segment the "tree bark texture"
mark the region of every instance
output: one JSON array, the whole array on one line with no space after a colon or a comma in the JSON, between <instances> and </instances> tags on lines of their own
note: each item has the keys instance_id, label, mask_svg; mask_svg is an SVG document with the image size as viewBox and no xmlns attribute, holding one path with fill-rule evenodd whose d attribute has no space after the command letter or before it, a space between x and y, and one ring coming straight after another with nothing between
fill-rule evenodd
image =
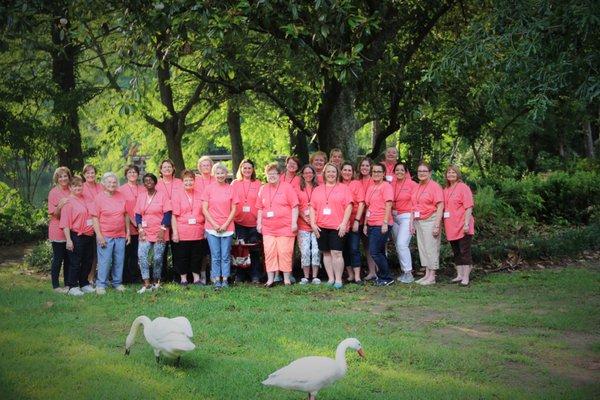
<instances>
[{"instance_id":1,"label":"tree bark texture","mask_svg":"<svg viewBox=\"0 0 600 400\"><path fill-rule=\"evenodd\" d=\"M296 155L300 160L301 164L303 164L298 167L300 168L309 162L309 152L307 138L305 133L300 131L291 123L289 128L290 146L290 154Z\"/></svg>"},{"instance_id":2,"label":"tree bark texture","mask_svg":"<svg viewBox=\"0 0 600 400\"><path fill-rule=\"evenodd\" d=\"M594 144L591 121L587 120L583 124L584 142L585 154L587 158L593 159L595 156Z\"/></svg>"},{"instance_id":3,"label":"tree bark texture","mask_svg":"<svg viewBox=\"0 0 600 400\"><path fill-rule=\"evenodd\" d=\"M231 143L232 169L234 175L244 157L243 143L241 133L241 121L240 112L238 107L233 100L229 100L227 106L227 124Z\"/></svg>"}]
</instances>

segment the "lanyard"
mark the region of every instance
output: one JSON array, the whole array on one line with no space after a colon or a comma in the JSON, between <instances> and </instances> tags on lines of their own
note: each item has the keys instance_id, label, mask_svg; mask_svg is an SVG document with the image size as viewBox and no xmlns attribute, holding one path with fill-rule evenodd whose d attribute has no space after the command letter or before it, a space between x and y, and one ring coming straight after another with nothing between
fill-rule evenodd
<instances>
[{"instance_id":1,"label":"lanyard","mask_svg":"<svg viewBox=\"0 0 600 400\"><path fill-rule=\"evenodd\" d=\"M324 189L326 197L326 205L328 205L328 200L330 196L333 192L335 189L337 185L337 182L333 187L329 193L328 195L327 190L327 185L324 185Z\"/></svg>"},{"instance_id":2,"label":"lanyard","mask_svg":"<svg viewBox=\"0 0 600 400\"><path fill-rule=\"evenodd\" d=\"M189 196L186 190L184 193L186 196L188 204L190 207L190 214L193 214L194 208L194 195L192 191L192 196Z\"/></svg>"},{"instance_id":3,"label":"lanyard","mask_svg":"<svg viewBox=\"0 0 600 400\"><path fill-rule=\"evenodd\" d=\"M132 195L133 195L135 199L136 201L139 194L139 186L137 184L135 185L136 189L135 194L130 184L128 182L127 186L129 187L129 191L130 190Z\"/></svg>"},{"instance_id":4,"label":"lanyard","mask_svg":"<svg viewBox=\"0 0 600 400\"><path fill-rule=\"evenodd\" d=\"M371 202L371 200L376 191L380 191L379 190L383 184L383 182L378 183L380 184L373 184L371 187L372 189L369 199L366 203L367 203L367 206L369 206Z\"/></svg>"},{"instance_id":5,"label":"lanyard","mask_svg":"<svg viewBox=\"0 0 600 400\"><path fill-rule=\"evenodd\" d=\"M287 173L286 171L283 175L283 181L287 183L286 176L287 178ZM291 185L294 180L295 179L299 177L295 175L294 175L289 182Z\"/></svg>"},{"instance_id":6,"label":"lanyard","mask_svg":"<svg viewBox=\"0 0 600 400\"><path fill-rule=\"evenodd\" d=\"M248 195L252 185L252 181L249 182L248 188L246 191L245 186L245 180L242 180L242 186L244 194L244 203L247 204L247 201Z\"/></svg>"},{"instance_id":7,"label":"lanyard","mask_svg":"<svg viewBox=\"0 0 600 400\"><path fill-rule=\"evenodd\" d=\"M425 184L423 190L420 190L420 186L417 190L417 197L416 195L417 200L416 203L418 204L421 197L427 188L431 180L428 180L427 184Z\"/></svg>"},{"instance_id":8,"label":"lanyard","mask_svg":"<svg viewBox=\"0 0 600 400\"><path fill-rule=\"evenodd\" d=\"M398 181L396 180L394 187L394 199L395 203L398 199L398 197L399 193L402 191L404 184L405 186L406 181L406 177L405 177L402 182L402 184L400 188L401 189L397 191L396 189Z\"/></svg>"},{"instance_id":9,"label":"lanyard","mask_svg":"<svg viewBox=\"0 0 600 400\"><path fill-rule=\"evenodd\" d=\"M168 191L167 186L164 179L162 179L162 182L166 192L168 192L168 197L170 201L172 197L172 195L174 184L174 180L171 181L170 188L170 192Z\"/></svg>"},{"instance_id":10,"label":"lanyard","mask_svg":"<svg viewBox=\"0 0 600 400\"><path fill-rule=\"evenodd\" d=\"M307 192L308 205L312 204L311 203L311 200L313 192L314 192L314 189L311 185L310 188L310 194L308 190L309 186L307 185L305 188L306 194Z\"/></svg>"},{"instance_id":11,"label":"lanyard","mask_svg":"<svg viewBox=\"0 0 600 400\"><path fill-rule=\"evenodd\" d=\"M146 205L142 212L142 216L145 215L146 212L156 195L157 193L156 189L155 191L149 199L148 198L148 194L147 196Z\"/></svg>"},{"instance_id":12,"label":"lanyard","mask_svg":"<svg viewBox=\"0 0 600 400\"><path fill-rule=\"evenodd\" d=\"M280 184L280 182L279 181L275 192L271 197L271 184L269 184L269 209L273 208L272 207L272 203L274 199L274 198L277 194Z\"/></svg>"},{"instance_id":13,"label":"lanyard","mask_svg":"<svg viewBox=\"0 0 600 400\"><path fill-rule=\"evenodd\" d=\"M454 193L454 192L456 189L458 185L458 181L453 188L452 190L447 197L445 195L445 202L448 203L450 199Z\"/></svg>"}]
</instances>

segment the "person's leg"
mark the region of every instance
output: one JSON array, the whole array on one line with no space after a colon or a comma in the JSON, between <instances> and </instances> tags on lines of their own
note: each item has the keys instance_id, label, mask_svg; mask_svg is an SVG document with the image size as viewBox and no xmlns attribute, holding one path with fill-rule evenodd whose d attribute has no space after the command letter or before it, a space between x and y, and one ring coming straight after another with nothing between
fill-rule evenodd
<instances>
[{"instance_id":1,"label":"person's leg","mask_svg":"<svg viewBox=\"0 0 600 400\"><path fill-rule=\"evenodd\" d=\"M465 235L460 241L460 248L461 260L463 264L463 273L461 283L461 285L467 286L470 282L470 275L472 268L473 263L471 249L472 239L473 235Z\"/></svg>"},{"instance_id":2,"label":"person's leg","mask_svg":"<svg viewBox=\"0 0 600 400\"><path fill-rule=\"evenodd\" d=\"M164 264L163 262L163 258L166 257L166 250L167 246L166 242L157 242L152 245L153 249L153 276L155 283L159 284L161 279L164 275L162 273L162 268Z\"/></svg>"},{"instance_id":3,"label":"person's leg","mask_svg":"<svg viewBox=\"0 0 600 400\"><path fill-rule=\"evenodd\" d=\"M397 215L397 219L394 225L397 227L397 237L395 243L398 256L402 271L401 281L404 283L410 283L414 281L412 270L412 260L409 246L411 238L410 229L410 213Z\"/></svg>"},{"instance_id":4,"label":"person's leg","mask_svg":"<svg viewBox=\"0 0 600 400\"><path fill-rule=\"evenodd\" d=\"M56 242L52 241L51 244L53 253L51 267L51 278L53 289L59 288L60 285L59 282L60 271L62 262L66 253L66 242Z\"/></svg>"},{"instance_id":5,"label":"person's leg","mask_svg":"<svg viewBox=\"0 0 600 400\"><path fill-rule=\"evenodd\" d=\"M189 260L187 260L186 253L186 247L183 241L175 242L171 244L172 248L173 260L173 266L180 278L180 283L187 283L187 277Z\"/></svg>"},{"instance_id":6,"label":"person's leg","mask_svg":"<svg viewBox=\"0 0 600 400\"><path fill-rule=\"evenodd\" d=\"M459 240L453 240L449 242L452 249L454 258L455 266L457 274L456 277L451 280L452 283L456 283L462 281L463 277L463 271L464 267L461 262L460 251L460 247Z\"/></svg>"},{"instance_id":7,"label":"person's leg","mask_svg":"<svg viewBox=\"0 0 600 400\"><path fill-rule=\"evenodd\" d=\"M355 282L361 282L360 272L361 266L360 241L360 234L357 232L348 232L346 240L350 253L350 267L352 267L352 276Z\"/></svg>"},{"instance_id":8,"label":"person's leg","mask_svg":"<svg viewBox=\"0 0 600 400\"><path fill-rule=\"evenodd\" d=\"M220 237L215 236L211 234L207 234L207 238L210 249L211 263L211 267L210 276L213 283L220 282L221 270L221 250Z\"/></svg>"},{"instance_id":9,"label":"person's leg","mask_svg":"<svg viewBox=\"0 0 600 400\"><path fill-rule=\"evenodd\" d=\"M301 281L301 285L307 283L310 278L310 232L303 231L299 231L297 236L298 238L298 247L300 252L301 260L301 265L303 272L304 277Z\"/></svg>"},{"instance_id":10,"label":"person's leg","mask_svg":"<svg viewBox=\"0 0 600 400\"><path fill-rule=\"evenodd\" d=\"M267 273L267 281L265 286L270 287L274 284L275 273L278 269L277 258L276 250L277 248L274 236L268 235L263 235L263 243L265 259L265 266Z\"/></svg>"},{"instance_id":11,"label":"person's leg","mask_svg":"<svg viewBox=\"0 0 600 400\"><path fill-rule=\"evenodd\" d=\"M333 284L335 283L335 278L333 272L333 267L332 260L331 251L323 251L323 261L324 267L326 271L328 279L328 284L332 285Z\"/></svg>"},{"instance_id":12,"label":"person's leg","mask_svg":"<svg viewBox=\"0 0 600 400\"><path fill-rule=\"evenodd\" d=\"M371 255L369 250L368 235L361 234L361 239L366 260L367 260L368 272L364 279L367 281L372 280L377 278L377 268L376 264ZM362 225L358 231L362 232Z\"/></svg>"},{"instance_id":13,"label":"person's leg","mask_svg":"<svg viewBox=\"0 0 600 400\"><path fill-rule=\"evenodd\" d=\"M312 270L313 283L319 284L320 282L318 276L321 265L321 253L318 246L316 235L312 232L310 232L310 250Z\"/></svg>"},{"instance_id":14,"label":"person's leg","mask_svg":"<svg viewBox=\"0 0 600 400\"><path fill-rule=\"evenodd\" d=\"M331 250L332 265L333 271L333 275L335 284L340 285L342 284L342 277L344 270L344 260L343 256L342 251L338 250Z\"/></svg>"},{"instance_id":15,"label":"person's leg","mask_svg":"<svg viewBox=\"0 0 600 400\"><path fill-rule=\"evenodd\" d=\"M293 263L293 255L294 249L295 237L278 237L277 240L278 264L279 268L283 273L285 285L291 285L291 275Z\"/></svg>"},{"instance_id":16,"label":"person's leg","mask_svg":"<svg viewBox=\"0 0 600 400\"><path fill-rule=\"evenodd\" d=\"M348 282L354 281L354 271L351 265L352 263L351 257L352 257L351 241L347 239L352 232L348 232L346 235L346 239L344 242L343 251L342 249L343 262L345 266L348 278Z\"/></svg>"},{"instance_id":17,"label":"person's leg","mask_svg":"<svg viewBox=\"0 0 600 400\"><path fill-rule=\"evenodd\" d=\"M91 287L88 278L91 270L95 252L95 238L92 236L81 236L81 265L79 279L79 286L87 289L85 290L91 291Z\"/></svg>"},{"instance_id":18,"label":"person's leg","mask_svg":"<svg viewBox=\"0 0 600 400\"><path fill-rule=\"evenodd\" d=\"M220 243L221 249L221 274L224 283L227 283L227 279L228 279L230 275L231 263L231 250L233 238L232 236L221 237Z\"/></svg>"},{"instance_id":19,"label":"person's leg","mask_svg":"<svg viewBox=\"0 0 600 400\"><path fill-rule=\"evenodd\" d=\"M377 276L379 281L389 282L392 278L390 274L388 262L385 252L385 247L388 237L388 232L382 233L380 226L373 226L368 228L369 244L369 251L378 268Z\"/></svg>"},{"instance_id":20,"label":"person's leg","mask_svg":"<svg viewBox=\"0 0 600 400\"><path fill-rule=\"evenodd\" d=\"M112 261L112 255L114 244L112 238L105 237L106 245L104 248L97 244L97 270L96 289L105 289L108 284L108 278Z\"/></svg>"},{"instance_id":21,"label":"person's leg","mask_svg":"<svg viewBox=\"0 0 600 400\"><path fill-rule=\"evenodd\" d=\"M67 285L71 288L79 287L79 278L81 270L82 257L83 253L83 242L76 233L71 231L70 234L70 238L73 244L73 250L71 251L67 250L67 254L69 258L69 268Z\"/></svg>"},{"instance_id":22,"label":"person's leg","mask_svg":"<svg viewBox=\"0 0 600 400\"><path fill-rule=\"evenodd\" d=\"M200 283L200 277L201 265L202 261L205 256L201 240L195 240L189 242L189 268L192 274L193 278L193 283Z\"/></svg>"},{"instance_id":23,"label":"person's leg","mask_svg":"<svg viewBox=\"0 0 600 400\"><path fill-rule=\"evenodd\" d=\"M113 287L117 287L122 286L122 281L124 260L126 239L124 238L115 238L115 243L113 255L112 278L112 283Z\"/></svg>"}]
</instances>

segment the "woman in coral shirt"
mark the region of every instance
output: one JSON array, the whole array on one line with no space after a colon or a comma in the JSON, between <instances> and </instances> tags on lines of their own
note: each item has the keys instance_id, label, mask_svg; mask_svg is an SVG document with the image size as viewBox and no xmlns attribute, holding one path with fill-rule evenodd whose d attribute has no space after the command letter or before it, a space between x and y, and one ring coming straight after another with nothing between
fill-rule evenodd
<instances>
[{"instance_id":1,"label":"woman in coral shirt","mask_svg":"<svg viewBox=\"0 0 600 400\"><path fill-rule=\"evenodd\" d=\"M299 204L298 233L297 236L301 259L301 265L304 275L299 284L307 284L310 282L311 270L312 267L312 284L320 284L321 282L318 276L320 265L320 254L316 237L310 225L310 207L313 191L318 185L316 178L316 172L313 166L308 164L301 168L300 183L297 193Z\"/></svg>"},{"instance_id":2,"label":"woman in coral shirt","mask_svg":"<svg viewBox=\"0 0 600 400\"><path fill-rule=\"evenodd\" d=\"M215 181L215 179L212 174L212 170L214 163L212 159L208 156L204 155L199 158L197 164L197 168L200 174L195 177L195 190L201 195L206 187Z\"/></svg>"},{"instance_id":3,"label":"woman in coral shirt","mask_svg":"<svg viewBox=\"0 0 600 400\"><path fill-rule=\"evenodd\" d=\"M232 237L234 233L234 224L233 220L236 213L239 201L233 189L226 181L228 171L225 165L221 163L216 163L213 167L212 172L215 179L215 182L206 187L201 197L203 204L203 212L206 220L205 224L206 234L210 249L211 257L211 279L215 288L218 289L228 287L228 279L230 275L230 269Z\"/></svg>"},{"instance_id":4,"label":"woman in coral shirt","mask_svg":"<svg viewBox=\"0 0 600 400\"><path fill-rule=\"evenodd\" d=\"M457 277L452 280L452 282L459 282L463 285L468 285L473 262L471 252L471 244L474 233L474 219L472 215L472 211L474 206L472 190L462 180L462 176L458 167L454 165L450 165L446 171L446 184L443 191L444 199L444 213L443 215L446 237L452 246L457 273Z\"/></svg>"},{"instance_id":5,"label":"woman in coral shirt","mask_svg":"<svg viewBox=\"0 0 600 400\"><path fill-rule=\"evenodd\" d=\"M361 181L354 179L354 168L352 164L348 162L343 162L341 171L342 183L348 186L352 195L352 202L353 206L349 221L350 221L350 228L347 234L346 240L344 245L343 254L345 264L348 275L348 281L353 281L358 284L363 284L360 274L361 266L360 239L360 222L363 214L364 206L364 193Z\"/></svg>"},{"instance_id":6,"label":"woman in coral shirt","mask_svg":"<svg viewBox=\"0 0 600 400\"><path fill-rule=\"evenodd\" d=\"M421 266L426 268L426 272L425 276L417 281L418 284L425 285L435 284L436 280L436 271L439 267L440 239L440 225L442 217L443 207L443 191L439 184L431 179L431 167L425 163L420 163L417 170L419 182L412 195L413 212L411 216L411 233L416 233Z\"/></svg>"},{"instance_id":7,"label":"woman in coral shirt","mask_svg":"<svg viewBox=\"0 0 600 400\"><path fill-rule=\"evenodd\" d=\"M245 158L240 164L235 179L231 185L239 201L239 205L234 218L236 236L238 240L242 239L247 244L260 242L260 235L256 229L258 211L256 207L256 202L261 185L260 181L256 179L255 167L253 161ZM250 247L250 259L251 265L249 270L239 269L236 272L236 282L242 282L247 279L254 283L258 283L261 277L260 250L258 246Z\"/></svg>"},{"instance_id":8,"label":"woman in coral shirt","mask_svg":"<svg viewBox=\"0 0 600 400\"><path fill-rule=\"evenodd\" d=\"M353 197L348 185L340 183L340 171L333 163L327 163L324 168L324 175L325 183L315 188L311 199L310 214L311 226L316 237L320 250L323 254L323 263L328 276L328 284L337 289L342 287L342 278L344 267L343 249L345 236L348 230L349 221L352 210Z\"/></svg>"},{"instance_id":9,"label":"woman in coral shirt","mask_svg":"<svg viewBox=\"0 0 600 400\"><path fill-rule=\"evenodd\" d=\"M126 246L125 253L123 271L123 282L126 284L134 283L136 284L141 282L140 270L138 264L138 253L139 237L135 220L135 208L139 195L146 190L144 186L138 183L139 173L139 168L135 165L131 164L125 168L124 173L126 179L126 183L120 186L118 190L126 200L126 207L128 215L130 219L130 229L131 239L130 243Z\"/></svg>"},{"instance_id":10,"label":"woman in coral shirt","mask_svg":"<svg viewBox=\"0 0 600 400\"><path fill-rule=\"evenodd\" d=\"M48 214L50 218L48 236L51 243L53 252L51 268L51 277L53 289L57 292L63 293L67 293L69 289L67 285L68 278L69 262L66 246L66 238L63 231L59 228L60 222L61 210L69 200L70 195L69 184L71 177L71 171L66 167L60 167L55 170L53 177L54 186L50 191L48 195ZM61 288L59 284L59 279L61 264L63 265L63 275L65 287Z\"/></svg>"},{"instance_id":11,"label":"woman in coral shirt","mask_svg":"<svg viewBox=\"0 0 600 400\"><path fill-rule=\"evenodd\" d=\"M103 191L102 185L96 182L97 172L95 166L91 164L86 164L82 171L85 181L83 185L83 195L84 199L87 204L92 204L95 198L99 193Z\"/></svg>"},{"instance_id":12,"label":"woman in coral shirt","mask_svg":"<svg viewBox=\"0 0 600 400\"><path fill-rule=\"evenodd\" d=\"M361 233L361 239L364 253L366 257L368 269L368 274L364 277L364 281L369 281L377 279L377 268L375 262L369 252L368 241L368 237L362 234L364 226L365 213L363 212L359 222L359 230ZM358 174L358 181L360 182L364 197L368 188L373 182L371 175L371 167L373 162L370 158L366 157L359 162L357 166Z\"/></svg>"},{"instance_id":13,"label":"woman in coral shirt","mask_svg":"<svg viewBox=\"0 0 600 400\"><path fill-rule=\"evenodd\" d=\"M66 247L69 258L68 286L70 287L68 294L75 296L80 296L86 293L91 293L95 291L89 283L88 276L90 272L95 248L94 243L94 238L93 221L87 205L83 196L83 179L75 175L71 180L70 186L71 194L68 201L62 209L60 220L60 228L63 229L66 239Z\"/></svg>"},{"instance_id":14,"label":"woman in coral shirt","mask_svg":"<svg viewBox=\"0 0 600 400\"><path fill-rule=\"evenodd\" d=\"M290 184L281 181L277 163L270 163L265 168L265 173L267 177L267 182L260 190L257 201L258 214L257 221L257 231L263 235L263 240L267 278L266 287L271 287L274 282L275 272L279 271L283 272L285 285L291 285L290 276L292 269L292 260L294 245L294 241L298 228L298 198L296 192Z\"/></svg>"},{"instance_id":15,"label":"woman in coral shirt","mask_svg":"<svg viewBox=\"0 0 600 400\"><path fill-rule=\"evenodd\" d=\"M294 187L294 189L298 190L300 185L300 177L298 176L298 172L300 165L300 161L297 157L293 156L288 156L285 161L285 171L281 174L281 178L282 182L288 183Z\"/></svg>"},{"instance_id":16,"label":"woman in coral shirt","mask_svg":"<svg viewBox=\"0 0 600 400\"><path fill-rule=\"evenodd\" d=\"M325 165L327 161L327 154L321 151L315 151L310 157L309 162L314 168L317 174L317 181L320 185L324 183L323 170Z\"/></svg>"},{"instance_id":17,"label":"woman in coral shirt","mask_svg":"<svg viewBox=\"0 0 600 400\"><path fill-rule=\"evenodd\" d=\"M172 229L172 243L174 268L180 276L180 285L187 286L188 282L188 275L192 275L194 285L201 285L200 274L201 265L208 249L204 236L205 220L202 210L202 202L200 193L195 190L195 173L190 170L184 170L181 175L183 183L183 190L174 193L172 203L173 218L171 219Z\"/></svg>"},{"instance_id":18,"label":"woman in coral shirt","mask_svg":"<svg viewBox=\"0 0 600 400\"><path fill-rule=\"evenodd\" d=\"M412 181L407 174L406 166L402 163L397 163L394 169L396 179L393 181L394 195L394 202L392 210L394 221L392 229L392 234L401 268L402 274L397 280L403 283L410 283L414 281L412 270L412 261L409 246L411 238L410 225L410 220L412 209L412 195L416 187L418 186L416 182Z\"/></svg>"},{"instance_id":19,"label":"woman in coral shirt","mask_svg":"<svg viewBox=\"0 0 600 400\"><path fill-rule=\"evenodd\" d=\"M373 182L368 188L365 194L365 206L366 210L364 232L368 236L369 248L369 252L377 266L377 279L375 283L378 286L387 286L395 282L391 275L385 249L389 234L390 226L393 222L391 214L393 199L393 187L384 179L385 169L385 165L377 163L372 165L371 170L371 174Z\"/></svg>"}]
</instances>

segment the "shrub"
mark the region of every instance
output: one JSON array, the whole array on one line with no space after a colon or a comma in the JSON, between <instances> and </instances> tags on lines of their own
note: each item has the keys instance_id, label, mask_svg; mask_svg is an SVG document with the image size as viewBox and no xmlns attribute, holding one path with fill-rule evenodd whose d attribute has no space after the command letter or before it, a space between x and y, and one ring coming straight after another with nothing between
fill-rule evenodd
<instances>
[{"instance_id":1,"label":"shrub","mask_svg":"<svg viewBox=\"0 0 600 400\"><path fill-rule=\"evenodd\" d=\"M0 245L6 245L34 240L44 237L47 225L47 218L44 210L35 208L24 200L15 189L11 189L4 183L0 181Z\"/></svg>"},{"instance_id":2,"label":"shrub","mask_svg":"<svg viewBox=\"0 0 600 400\"><path fill-rule=\"evenodd\" d=\"M50 272L52 257L52 248L50 242L46 240L40 242L33 248L31 252L26 255L24 259L25 265L30 268L42 272Z\"/></svg>"}]
</instances>

